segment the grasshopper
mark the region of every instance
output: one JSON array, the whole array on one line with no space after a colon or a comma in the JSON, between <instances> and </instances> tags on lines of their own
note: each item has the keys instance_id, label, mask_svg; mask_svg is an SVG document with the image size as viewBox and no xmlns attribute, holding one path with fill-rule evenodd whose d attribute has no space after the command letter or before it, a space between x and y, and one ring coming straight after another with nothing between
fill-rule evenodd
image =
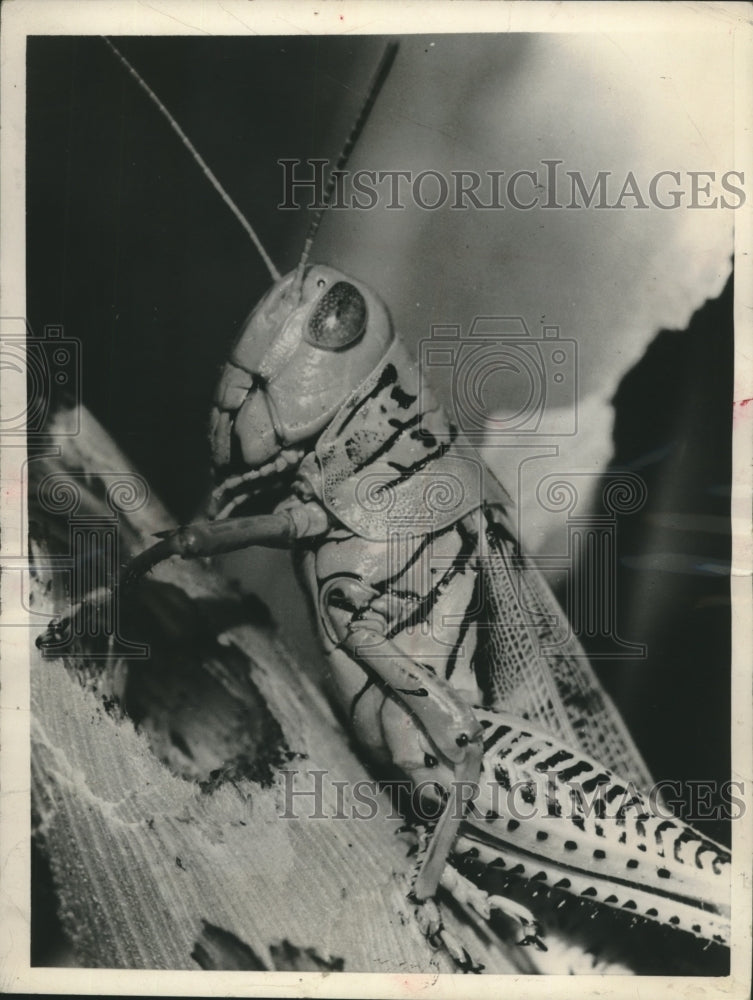
<instances>
[{"instance_id":1,"label":"grasshopper","mask_svg":"<svg viewBox=\"0 0 753 1000\"><path fill-rule=\"evenodd\" d=\"M323 207L314 215L297 267L281 277L251 229L173 118L123 55L108 41L116 56L153 100L250 234L266 262L274 283L243 325L218 382L211 419L211 446L218 484L212 495L208 520L169 531L124 567L120 585L130 585L165 558L211 556L260 545L292 549L313 603L318 631L329 659L333 693L363 751L375 762L398 767L436 810L436 821L422 833L411 897L428 939L446 947L461 969L477 968L465 950L445 931L436 897L441 887L485 921L497 910L510 918L518 943L544 947L536 918L528 909L498 893L488 893L458 870L471 857L489 871L500 871L719 943L728 943L730 852L677 819L656 812L648 769L611 700L602 688L541 574L520 551L510 518L510 497L480 461L436 400L393 328L387 307L363 281L310 261L315 236L335 182L363 128L395 56L396 46L389 46L332 175ZM39 644L53 646L68 624L53 621ZM575 790L598 794L597 809L589 808Z\"/></svg>"}]
</instances>

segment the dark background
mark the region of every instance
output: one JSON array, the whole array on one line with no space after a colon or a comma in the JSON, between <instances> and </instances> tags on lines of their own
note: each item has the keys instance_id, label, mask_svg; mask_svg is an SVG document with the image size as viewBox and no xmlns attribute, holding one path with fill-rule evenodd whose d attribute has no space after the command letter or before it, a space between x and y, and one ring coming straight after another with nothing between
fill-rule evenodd
<instances>
[{"instance_id":1,"label":"dark background","mask_svg":"<svg viewBox=\"0 0 753 1000\"><path fill-rule=\"evenodd\" d=\"M153 106L99 38L30 38L27 89L27 295L29 323L37 336L51 323L82 342L82 398L180 521L196 515L210 482L206 425L216 374L242 320L269 285L269 275L241 229ZM721 781L729 776L729 601L732 355L732 285L695 315L687 331L659 331L645 355L625 376L615 396L614 466L641 473L649 487L646 507L620 525L620 629L623 639L648 644L648 658L638 664L597 664L657 778ZM129 38L117 42L179 121L253 224L281 272L295 266L307 224L305 212L281 212L280 157L335 157L382 49L384 40L372 38ZM273 612L300 648L311 649L301 601L292 602L283 558L267 567L268 591L286 595ZM524 52L526 40L499 40L510 73ZM420 274L426 293L425 261L413 258L402 263L408 277ZM433 273L437 300L448 297L445 270ZM448 273L457 264L458 247L449 244L443 249ZM541 273L542 286L556 296L558 273ZM727 837L724 823L698 823L714 836ZM413 38L410 51L418 58L429 49ZM385 108L395 108L395 95L384 96Z\"/></svg>"}]
</instances>

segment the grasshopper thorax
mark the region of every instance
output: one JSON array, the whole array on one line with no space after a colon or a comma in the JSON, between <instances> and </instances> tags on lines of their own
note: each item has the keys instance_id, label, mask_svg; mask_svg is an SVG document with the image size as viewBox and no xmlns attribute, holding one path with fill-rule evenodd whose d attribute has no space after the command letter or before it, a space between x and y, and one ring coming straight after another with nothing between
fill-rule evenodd
<instances>
[{"instance_id":1,"label":"grasshopper thorax","mask_svg":"<svg viewBox=\"0 0 753 1000\"><path fill-rule=\"evenodd\" d=\"M317 264L307 269L299 289L295 271L285 276L271 288L245 321L224 369L215 395L211 435L213 462L218 469L234 466L257 469L309 450L347 398L373 370L388 349L394 337L388 310L368 286L331 268Z\"/></svg>"}]
</instances>

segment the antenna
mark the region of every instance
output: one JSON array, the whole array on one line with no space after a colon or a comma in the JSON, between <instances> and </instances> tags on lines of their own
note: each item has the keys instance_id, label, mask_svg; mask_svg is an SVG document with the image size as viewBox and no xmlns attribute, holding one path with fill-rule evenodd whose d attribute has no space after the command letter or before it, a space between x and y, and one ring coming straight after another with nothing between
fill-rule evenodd
<instances>
[{"instance_id":1,"label":"antenna","mask_svg":"<svg viewBox=\"0 0 753 1000\"><path fill-rule=\"evenodd\" d=\"M105 42L162 114L207 178L248 234L275 282L279 280L281 276L253 228L177 122L166 107L132 65L108 37L101 36Z\"/></svg>"},{"instance_id":2,"label":"antenna","mask_svg":"<svg viewBox=\"0 0 753 1000\"><path fill-rule=\"evenodd\" d=\"M309 226L300 260L297 266L293 287L294 294L300 299L302 289L304 272L319 227L323 216L330 204L336 181L337 174L343 170L357 141L361 134L380 91L390 71L399 46L398 42L391 42L386 47L371 83L365 100L346 140L334 168L330 173L323 198L324 204L316 212Z\"/></svg>"}]
</instances>

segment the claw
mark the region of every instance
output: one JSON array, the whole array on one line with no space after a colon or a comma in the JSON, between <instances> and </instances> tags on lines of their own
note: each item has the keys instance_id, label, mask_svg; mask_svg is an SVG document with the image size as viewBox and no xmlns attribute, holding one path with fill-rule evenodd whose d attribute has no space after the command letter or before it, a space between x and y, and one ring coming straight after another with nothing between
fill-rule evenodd
<instances>
[{"instance_id":1,"label":"claw","mask_svg":"<svg viewBox=\"0 0 753 1000\"><path fill-rule=\"evenodd\" d=\"M538 950L548 950L540 936L544 931L530 910L518 903L501 895L490 895L463 876L452 865L447 865L442 877L441 884L443 888L450 892L455 900L473 911L488 922L494 910L505 914L514 924L518 935L516 943L522 946L536 945Z\"/></svg>"},{"instance_id":2,"label":"claw","mask_svg":"<svg viewBox=\"0 0 753 1000\"><path fill-rule=\"evenodd\" d=\"M121 569L119 577L110 589L103 588L90 592L63 618L55 619L49 623L45 632L37 637L36 646L40 649L51 649L62 642L87 612L93 616L96 611L102 611L108 603L116 602L118 594L131 588L148 572L157 564L171 555L181 554L186 545L184 538L184 529L178 528L157 533L159 541L127 562Z\"/></svg>"},{"instance_id":3,"label":"claw","mask_svg":"<svg viewBox=\"0 0 753 1000\"><path fill-rule=\"evenodd\" d=\"M485 968L482 964L475 962L467 950L450 931L444 927L438 905L434 899L418 900L412 896L408 897L415 905L415 916L422 932L434 949L445 949L462 972L479 973Z\"/></svg>"},{"instance_id":4,"label":"claw","mask_svg":"<svg viewBox=\"0 0 753 1000\"><path fill-rule=\"evenodd\" d=\"M283 512L240 518L229 521L199 522L158 533L158 541L131 559L121 570L118 580L105 596L105 600L114 600L118 589L125 590L132 586L159 563L172 556L179 556L186 559L216 555L255 545L287 548L295 541L299 532L309 534L323 534L328 528L326 516L317 520L304 517L302 522L289 513ZM50 624L47 631L38 641L40 648L51 647L59 642L62 629L75 622L85 609L93 606L94 594L89 594L65 619Z\"/></svg>"},{"instance_id":5,"label":"claw","mask_svg":"<svg viewBox=\"0 0 753 1000\"><path fill-rule=\"evenodd\" d=\"M73 631L75 623L79 621L87 610L93 614L94 610L103 609L107 599L112 599L110 591L100 589L92 592L82 601L72 607L69 614L61 618L51 620L44 632L37 636L35 643L36 647L42 651L55 648L65 642Z\"/></svg>"},{"instance_id":6,"label":"claw","mask_svg":"<svg viewBox=\"0 0 753 1000\"><path fill-rule=\"evenodd\" d=\"M548 947L539 936L539 935L537 932L529 934L517 942L518 946L525 947L529 946L532 944L540 951L548 952Z\"/></svg>"},{"instance_id":7,"label":"claw","mask_svg":"<svg viewBox=\"0 0 753 1000\"><path fill-rule=\"evenodd\" d=\"M70 625L70 618L66 617L59 620L54 620L49 623L45 631L36 637L35 644L38 649L43 650L58 644L63 641L66 632Z\"/></svg>"},{"instance_id":8,"label":"claw","mask_svg":"<svg viewBox=\"0 0 753 1000\"><path fill-rule=\"evenodd\" d=\"M461 971L466 973L479 974L484 970L485 966L481 963L476 962L465 947L449 932L443 929L438 936L441 940L442 945Z\"/></svg>"},{"instance_id":9,"label":"claw","mask_svg":"<svg viewBox=\"0 0 753 1000\"><path fill-rule=\"evenodd\" d=\"M514 901L499 895L487 896L488 910L496 910L504 914L518 926L520 930L527 930L531 927L534 937L541 931L540 925L530 910Z\"/></svg>"}]
</instances>

